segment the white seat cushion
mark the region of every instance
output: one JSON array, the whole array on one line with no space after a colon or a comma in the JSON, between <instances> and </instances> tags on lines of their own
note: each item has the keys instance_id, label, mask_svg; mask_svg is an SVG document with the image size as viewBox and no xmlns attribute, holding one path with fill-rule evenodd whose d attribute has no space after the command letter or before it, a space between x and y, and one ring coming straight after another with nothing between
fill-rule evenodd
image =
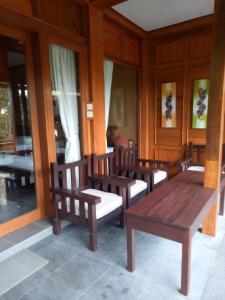
<instances>
[{"instance_id":1,"label":"white seat cushion","mask_svg":"<svg viewBox=\"0 0 225 300\"><path fill-rule=\"evenodd\" d=\"M105 216L111 212L122 206L123 202L122 197L116 194L93 189L87 189L82 191L83 193L88 194L99 197L101 198L101 202L96 205L96 218L97 220ZM79 216L80 215L79 208L79 201L75 199L75 215ZM85 217L88 218L88 203L85 203ZM70 212L69 199L67 199L67 212ZM58 206L60 210L61 208L61 202L59 202Z\"/></svg>"},{"instance_id":2,"label":"white seat cushion","mask_svg":"<svg viewBox=\"0 0 225 300\"><path fill-rule=\"evenodd\" d=\"M155 185L164 180L167 178L167 172L165 171L160 170L156 170L154 173L154 185Z\"/></svg>"},{"instance_id":3,"label":"white seat cushion","mask_svg":"<svg viewBox=\"0 0 225 300\"><path fill-rule=\"evenodd\" d=\"M135 182L136 181L134 185L131 186L130 190L130 194L131 198L132 198L138 194L146 189L147 189L147 184L146 182L142 180L137 180L136 178Z\"/></svg>"},{"instance_id":4,"label":"white seat cushion","mask_svg":"<svg viewBox=\"0 0 225 300\"><path fill-rule=\"evenodd\" d=\"M190 166L187 170L191 171L204 172L205 168L202 166Z\"/></svg>"}]
</instances>

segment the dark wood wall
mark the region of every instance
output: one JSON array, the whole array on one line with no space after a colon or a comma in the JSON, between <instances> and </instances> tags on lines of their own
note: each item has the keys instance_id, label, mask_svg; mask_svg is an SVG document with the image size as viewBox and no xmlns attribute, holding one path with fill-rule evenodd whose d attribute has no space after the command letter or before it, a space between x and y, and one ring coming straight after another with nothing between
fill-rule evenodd
<instances>
[{"instance_id":1,"label":"dark wood wall","mask_svg":"<svg viewBox=\"0 0 225 300\"><path fill-rule=\"evenodd\" d=\"M206 25L202 24L202 18L200 26L194 21L192 27L192 21L188 22L188 29L183 30L183 24L179 24L173 27L173 32L168 27L168 32L163 28L163 33L159 30L149 34L149 41L151 49L150 60L150 66L153 72L151 79L151 86L149 99L150 103L150 115L154 120L154 129L152 152L151 149L149 155L157 159L169 160L173 161L181 158L182 154L182 146L190 142L194 144L205 144L206 140L206 130L202 129L192 129L192 108L194 80L199 79L205 79L209 78L209 70L211 54L212 36L212 22L209 22L209 18L206 18ZM176 128L162 128L161 123L161 84L167 82L177 82L177 124Z\"/></svg>"},{"instance_id":2,"label":"dark wood wall","mask_svg":"<svg viewBox=\"0 0 225 300\"><path fill-rule=\"evenodd\" d=\"M107 18L104 18L104 52L106 57L118 62L126 64L132 65L139 68L140 64L141 52L141 38L137 36L133 34L132 35L132 31L127 30Z\"/></svg>"}]
</instances>

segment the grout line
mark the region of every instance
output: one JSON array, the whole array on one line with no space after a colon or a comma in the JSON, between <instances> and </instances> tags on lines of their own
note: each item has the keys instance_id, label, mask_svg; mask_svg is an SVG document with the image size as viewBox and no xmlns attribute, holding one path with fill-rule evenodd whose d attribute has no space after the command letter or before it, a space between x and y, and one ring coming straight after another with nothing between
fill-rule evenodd
<instances>
[{"instance_id":1,"label":"grout line","mask_svg":"<svg viewBox=\"0 0 225 300\"><path fill-rule=\"evenodd\" d=\"M91 289L99 279L101 279L105 274L113 265L114 264L109 264L109 265L103 273L97 277L89 287L82 292L78 298L78 300L82 298L81 297Z\"/></svg>"}]
</instances>

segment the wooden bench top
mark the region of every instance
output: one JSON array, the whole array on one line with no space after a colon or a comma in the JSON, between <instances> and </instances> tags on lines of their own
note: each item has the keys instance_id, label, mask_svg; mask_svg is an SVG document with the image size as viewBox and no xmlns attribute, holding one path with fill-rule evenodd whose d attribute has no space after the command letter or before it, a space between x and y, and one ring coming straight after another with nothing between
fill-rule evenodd
<instances>
[{"instance_id":1,"label":"wooden bench top","mask_svg":"<svg viewBox=\"0 0 225 300\"><path fill-rule=\"evenodd\" d=\"M147 220L151 222L173 227L182 230L190 230L198 224L205 215L211 206L214 200L215 200L216 190L203 187L203 179L204 173L200 172L187 171L181 173L161 186L126 211L127 216L131 216Z\"/></svg>"}]
</instances>

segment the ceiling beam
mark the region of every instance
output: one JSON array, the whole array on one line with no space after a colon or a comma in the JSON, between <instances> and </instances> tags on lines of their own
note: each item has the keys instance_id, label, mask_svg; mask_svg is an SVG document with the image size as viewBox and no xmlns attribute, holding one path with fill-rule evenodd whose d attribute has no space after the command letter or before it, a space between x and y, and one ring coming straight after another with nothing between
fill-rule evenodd
<instances>
[{"instance_id":1,"label":"ceiling beam","mask_svg":"<svg viewBox=\"0 0 225 300\"><path fill-rule=\"evenodd\" d=\"M90 3L96 7L100 9L106 9L118 4L128 1L129 0L89 0Z\"/></svg>"}]
</instances>

